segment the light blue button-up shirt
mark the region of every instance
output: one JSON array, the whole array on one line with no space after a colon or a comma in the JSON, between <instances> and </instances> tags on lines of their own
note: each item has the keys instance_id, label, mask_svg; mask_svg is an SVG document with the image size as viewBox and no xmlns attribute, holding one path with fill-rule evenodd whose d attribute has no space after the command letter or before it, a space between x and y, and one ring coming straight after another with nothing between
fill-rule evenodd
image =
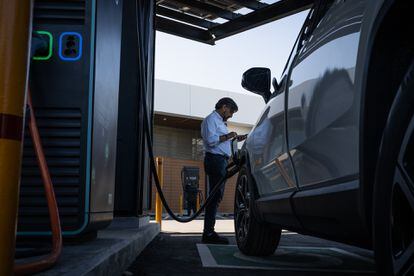
<instances>
[{"instance_id":1,"label":"light blue button-up shirt","mask_svg":"<svg viewBox=\"0 0 414 276\"><path fill-rule=\"evenodd\" d=\"M204 148L206 152L211 152L209 153L224 155L230 158L231 154L231 141L229 140L220 143L219 137L223 135L228 134L227 126L218 112L214 111L204 119L201 125L201 135L203 139Z\"/></svg>"}]
</instances>

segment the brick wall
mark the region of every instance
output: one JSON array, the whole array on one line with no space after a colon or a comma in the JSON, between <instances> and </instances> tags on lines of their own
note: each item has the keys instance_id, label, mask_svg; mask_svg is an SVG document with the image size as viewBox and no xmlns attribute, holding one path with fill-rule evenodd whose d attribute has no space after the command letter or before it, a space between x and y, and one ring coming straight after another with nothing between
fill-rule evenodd
<instances>
[{"instance_id":1,"label":"brick wall","mask_svg":"<svg viewBox=\"0 0 414 276\"><path fill-rule=\"evenodd\" d=\"M164 173L163 192L173 212L178 213L180 212L180 208L179 203L180 199L180 195L182 195L181 171L184 166L194 166L200 168L200 179L199 186L205 196L205 176L203 163L202 161L188 160L177 159L168 157L163 158ZM228 179L225 185L225 190L223 200L220 205L218 212L223 213L233 213L235 185L238 176L236 175L229 179ZM155 194L156 190L153 184L152 197L152 207L151 211L154 212L155 208ZM165 210L163 210L164 214Z\"/></svg>"}]
</instances>

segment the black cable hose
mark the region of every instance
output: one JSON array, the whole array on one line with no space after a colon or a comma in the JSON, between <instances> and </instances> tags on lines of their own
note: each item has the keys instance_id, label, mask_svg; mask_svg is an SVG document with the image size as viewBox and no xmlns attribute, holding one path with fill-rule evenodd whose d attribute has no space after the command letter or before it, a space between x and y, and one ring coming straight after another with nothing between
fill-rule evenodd
<instances>
[{"instance_id":1,"label":"black cable hose","mask_svg":"<svg viewBox=\"0 0 414 276\"><path fill-rule=\"evenodd\" d=\"M169 215L175 220L182 223L186 223L191 221L198 217L207 205L211 204L213 197L221 188L224 184L226 179L231 177L236 174L239 170L239 166L232 162L227 167L227 172L225 176L220 179L219 184L214 187L211 191L208 197L204 203L197 212L194 213L191 217L185 218L181 218L175 215L170 208L165 198L160 184L158 175L156 170L156 166L154 157L153 150L151 135L151 131L149 125L149 120L146 99L141 95L146 89L145 85L145 81L140 81L141 86L138 95L138 99L142 104L144 116L143 115L145 138L147 144L150 162L151 171L155 181L156 188L158 192L163 205ZM145 56L143 52L143 42L140 38L139 24L138 7L138 0L135 0L136 8L135 12L136 14L136 22L137 38L139 43L138 48L141 52L137 56L144 58ZM139 60L140 68L139 73L144 74L145 72L144 63ZM141 74L141 80L145 80L146 75L142 76Z\"/></svg>"}]
</instances>

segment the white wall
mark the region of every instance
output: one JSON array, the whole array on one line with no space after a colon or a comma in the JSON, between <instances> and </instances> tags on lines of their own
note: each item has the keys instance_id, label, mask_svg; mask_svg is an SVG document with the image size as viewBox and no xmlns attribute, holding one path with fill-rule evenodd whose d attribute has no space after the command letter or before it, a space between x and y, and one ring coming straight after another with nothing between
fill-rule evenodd
<instances>
[{"instance_id":1,"label":"white wall","mask_svg":"<svg viewBox=\"0 0 414 276\"><path fill-rule=\"evenodd\" d=\"M178 83L163 81L155 80L154 89L154 105L155 111L170 113L175 114L190 114L190 95L191 93L190 86Z\"/></svg>"},{"instance_id":2,"label":"white wall","mask_svg":"<svg viewBox=\"0 0 414 276\"><path fill-rule=\"evenodd\" d=\"M253 94L245 94L190 85L155 79L155 112L184 117L189 117L201 119L205 117L214 110L214 106L219 99L223 97L230 97L237 103L239 110L229 121L229 125L248 126L250 127L255 124L265 104L263 100L260 96Z\"/></svg>"}]
</instances>

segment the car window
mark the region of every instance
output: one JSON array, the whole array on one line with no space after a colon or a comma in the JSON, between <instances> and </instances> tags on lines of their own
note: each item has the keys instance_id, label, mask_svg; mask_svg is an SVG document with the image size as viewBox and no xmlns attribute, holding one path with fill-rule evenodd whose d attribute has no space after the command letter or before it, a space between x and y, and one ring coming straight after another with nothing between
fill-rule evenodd
<instances>
[{"instance_id":1,"label":"car window","mask_svg":"<svg viewBox=\"0 0 414 276\"><path fill-rule=\"evenodd\" d=\"M296 55L306 43L307 41L312 39L312 32L318 25L326 12L333 4L334 0L322 0L316 2L315 5L311 8L305 21L301 29L289 55L288 59L283 70L280 78L278 79L279 85L282 89L278 89L272 93L271 98L272 98L284 91L283 87L287 78L287 70L290 66L293 60Z\"/></svg>"},{"instance_id":2,"label":"car window","mask_svg":"<svg viewBox=\"0 0 414 276\"><path fill-rule=\"evenodd\" d=\"M306 52L306 45L313 42L314 32L321 23L323 21L327 19L324 16L334 3L334 0L321 0L315 4L314 8L312 12L305 23L304 29L301 35L298 45L298 52L301 50ZM317 30L321 31L320 28Z\"/></svg>"},{"instance_id":3,"label":"car window","mask_svg":"<svg viewBox=\"0 0 414 276\"><path fill-rule=\"evenodd\" d=\"M280 77L277 81L280 88L276 90L272 93L271 98L272 98L278 95L283 92L284 92L284 88L285 82L287 78L287 70L290 66L298 50L298 44L300 40L301 42L302 35L307 26L308 26L314 12L314 7L312 7L309 12L301 29L296 39L288 58L284 68Z\"/></svg>"},{"instance_id":4,"label":"car window","mask_svg":"<svg viewBox=\"0 0 414 276\"><path fill-rule=\"evenodd\" d=\"M278 83L279 89L275 90L271 95L271 99L272 98L278 95L284 91L283 87L284 87L287 76L287 68L289 68L297 51L298 42L301 36L303 30L303 26L301 30L298 35L298 36L290 53L288 59L282 72L281 78L277 79Z\"/></svg>"},{"instance_id":5,"label":"car window","mask_svg":"<svg viewBox=\"0 0 414 276\"><path fill-rule=\"evenodd\" d=\"M297 51L298 45L298 43L301 39L303 32L306 28L306 27L309 23L309 19L311 18L314 11L314 8L311 8L307 17L300 31L289 55L288 59L282 72L281 78L283 78L284 75L286 75L286 71L289 67L293 58Z\"/></svg>"}]
</instances>

